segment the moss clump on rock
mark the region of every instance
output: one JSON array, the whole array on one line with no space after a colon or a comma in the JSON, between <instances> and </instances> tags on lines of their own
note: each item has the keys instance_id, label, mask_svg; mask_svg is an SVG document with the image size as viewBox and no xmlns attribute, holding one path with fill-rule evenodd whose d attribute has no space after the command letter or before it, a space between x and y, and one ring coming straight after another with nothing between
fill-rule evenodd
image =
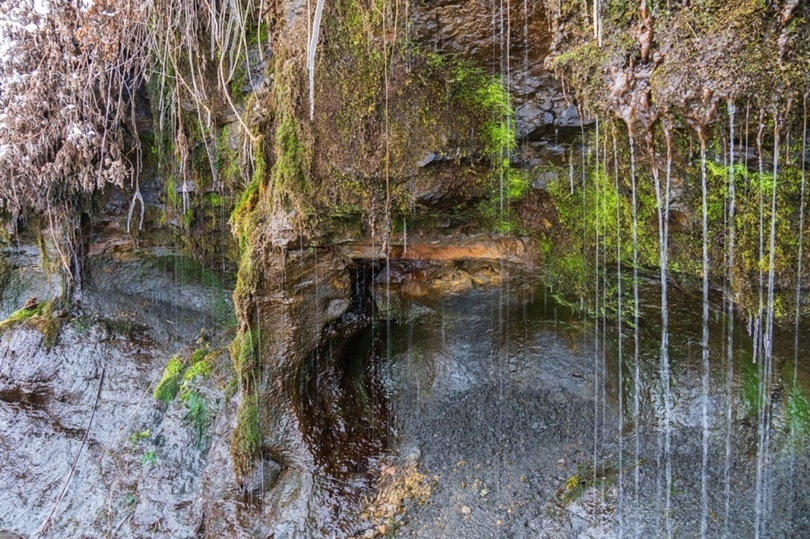
<instances>
[{"instance_id":1,"label":"moss clump on rock","mask_svg":"<svg viewBox=\"0 0 810 539\"><path fill-rule=\"evenodd\" d=\"M36 303L35 305L22 308L14 312L6 319L0 322L0 330L2 330L12 326L36 316L42 315L45 309L45 304L41 303Z\"/></svg>"},{"instance_id":2,"label":"moss clump on rock","mask_svg":"<svg viewBox=\"0 0 810 539\"><path fill-rule=\"evenodd\" d=\"M153 395L155 399L168 403L174 399L179 391L184 363L180 357L174 356L168 363L161 379L153 391Z\"/></svg>"}]
</instances>

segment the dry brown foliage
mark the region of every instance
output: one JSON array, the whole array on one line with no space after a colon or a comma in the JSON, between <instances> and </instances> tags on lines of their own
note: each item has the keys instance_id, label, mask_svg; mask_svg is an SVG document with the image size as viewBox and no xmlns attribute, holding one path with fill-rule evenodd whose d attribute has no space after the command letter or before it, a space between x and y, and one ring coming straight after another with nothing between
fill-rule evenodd
<instances>
[{"instance_id":1,"label":"dry brown foliage","mask_svg":"<svg viewBox=\"0 0 810 539\"><path fill-rule=\"evenodd\" d=\"M4 171L0 185L0 199L13 214L25 206L44 208L54 187L69 191L96 189L108 183L121 185L136 165L124 154L123 121L129 114L130 96L143 75L145 27L137 22L141 15L135 2L97 3L88 10L77 9L74 3L63 1L50 2L48 13L40 13L29 3L7 3L0 8L0 16L8 48L0 63L0 170Z\"/></svg>"},{"instance_id":2,"label":"dry brown foliage","mask_svg":"<svg viewBox=\"0 0 810 539\"><path fill-rule=\"evenodd\" d=\"M109 183L129 187L135 191L129 217L138 204L143 205L138 188L141 151L135 119L135 93L148 80L156 81L159 94L157 129L177 130L179 100L194 105L201 127L211 129L212 103L224 101L237 113L227 88L248 47L246 31L262 14L261 0L216 0L205 2L178 0L26 0L0 3L0 197L0 205L14 216L25 207L43 210L55 196L98 189Z\"/></svg>"}]
</instances>

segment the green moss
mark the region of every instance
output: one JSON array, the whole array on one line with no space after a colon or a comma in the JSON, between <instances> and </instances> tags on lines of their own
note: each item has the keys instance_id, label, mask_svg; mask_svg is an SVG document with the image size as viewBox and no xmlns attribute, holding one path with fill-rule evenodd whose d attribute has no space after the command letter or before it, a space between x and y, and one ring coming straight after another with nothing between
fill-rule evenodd
<instances>
[{"instance_id":1,"label":"green moss","mask_svg":"<svg viewBox=\"0 0 810 539\"><path fill-rule=\"evenodd\" d=\"M252 471L254 463L259 456L261 445L261 432L258 408L256 404L252 403L248 404L243 400L238 413L236 425L232 435L230 450L234 465L234 470L238 478L243 479ZM246 395L244 399L251 398Z\"/></svg>"},{"instance_id":2,"label":"green moss","mask_svg":"<svg viewBox=\"0 0 810 539\"><path fill-rule=\"evenodd\" d=\"M0 330L2 330L27 320L33 317L42 315L46 307L47 303L38 303L30 308L22 308L14 312L6 319L0 322Z\"/></svg>"},{"instance_id":3,"label":"green moss","mask_svg":"<svg viewBox=\"0 0 810 539\"><path fill-rule=\"evenodd\" d=\"M217 193L212 192L208 193L204 196L204 200L206 204L212 207L218 208L224 206L226 202L225 198L221 195Z\"/></svg>"},{"instance_id":4,"label":"green moss","mask_svg":"<svg viewBox=\"0 0 810 539\"><path fill-rule=\"evenodd\" d=\"M250 183L245 188L239 195L235 204L229 220L233 234L237 239L240 248L243 252L247 247L250 234L254 227L253 225L255 218L254 212L259 200L259 193L263 178L264 172L264 160L262 157L258 162Z\"/></svg>"},{"instance_id":5,"label":"green moss","mask_svg":"<svg viewBox=\"0 0 810 539\"><path fill-rule=\"evenodd\" d=\"M277 126L275 136L275 153L276 159L271 171L272 181L272 188L274 200L281 203L293 203L298 210L303 210L308 205L303 202L310 193L308 181L308 171L305 164L305 150L301 140L298 123L293 114L282 114Z\"/></svg>"},{"instance_id":6,"label":"green moss","mask_svg":"<svg viewBox=\"0 0 810 539\"><path fill-rule=\"evenodd\" d=\"M451 98L467 108L479 117L483 125L477 134L485 155L490 159L497 173L510 167L508 161L504 162L505 156L517 147L514 127L515 123L509 92L499 77L487 74L481 69L473 67L461 61L453 61L448 69Z\"/></svg>"},{"instance_id":7,"label":"green moss","mask_svg":"<svg viewBox=\"0 0 810 539\"><path fill-rule=\"evenodd\" d=\"M182 359L178 357L173 357L167 365L161 379L155 388L153 394L155 399L168 403L172 401L177 394L180 387L180 383L184 364Z\"/></svg>"},{"instance_id":8,"label":"green moss","mask_svg":"<svg viewBox=\"0 0 810 539\"><path fill-rule=\"evenodd\" d=\"M251 330L239 333L232 343L230 347L231 354L235 369L241 381L248 379L253 375L255 370L258 366L258 339Z\"/></svg>"},{"instance_id":9,"label":"green moss","mask_svg":"<svg viewBox=\"0 0 810 539\"><path fill-rule=\"evenodd\" d=\"M558 500L563 506L567 506L577 501L589 488L597 488L603 492L608 491L614 484L619 470L615 467L611 467L602 466L595 469L591 466L577 466L577 472L566 480L565 484L560 487L556 494Z\"/></svg>"},{"instance_id":10,"label":"green moss","mask_svg":"<svg viewBox=\"0 0 810 539\"><path fill-rule=\"evenodd\" d=\"M207 346L205 346L195 350L191 355L190 360L191 365L193 366L205 359L208 352Z\"/></svg>"},{"instance_id":11,"label":"green moss","mask_svg":"<svg viewBox=\"0 0 810 539\"><path fill-rule=\"evenodd\" d=\"M64 319L63 317L57 317L53 315L54 305L52 302L42 302L27 308L23 308L13 313L5 320L0 323L0 332L21 323L26 323L40 331L43 337L43 345L46 350L50 350L57 342L62 326Z\"/></svg>"},{"instance_id":12,"label":"green moss","mask_svg":"<svg viewBox=\"0 0 810 539\"><path fill-rule=\"evenodd\" d=\"M607 174L601 169L588 168L585 172L587 180L583 189L579 170L572 193L568 171L558 170L557 179L548 184L547 188L557 212L558 224L543 234L547 244L553 246L544 258L545 264L544 275L548 285L561 292L580 297L593 297L594 269L598 237L602 270L607 266L615 267L619 255L625 267L630 267L633 259L633 247L632 234L633 226L630 178L621 173L622 179L617 190L613 174ZM655 267L658 263L658 231L646 225L656 212L655 198L650 181L637 177L638 258L640 266Z\"/></svg>"},{"instance_id":13,"label":"green moss","mask_svg":"<svg viewBox=\"0 0 810 539\"><path fill-rule=\"evenodd\" d=\"M182 197L177 193L177 189L175 177L172 174L167 177L165 189L166 193L166 201L167 205L174 209L182 207Z\"/></svg>"},{"instance_id":14,"label":"green moss","mask_svg":"<svg viewBox=\"0 0 810 539\"><path fill-rule=\"evenodd\" d=\"M194 363L187 369L185 371L182 378L184 387L186 386L198 378L204 378L209 376L211 369L209 364L205 359L201 359Z\"/></svg>"},{"instance_id":15,"label":"green moss","mask_svg":"<svg viewBox=\"0 0 810 539\"><path fill-rule=\"evenodd\" d=\"M806 396L797 385L794 385L787 397L787 405L785 409L786 419L786 427L795 443L803 443L810 435L810 405Z\"/></svg>"},{"instance_id":16,"label":"green moss","mask_svg":"<svg viewBox=\"0 0 810 539\"><path fill-rule=\"evenodd\" d=\"M647 59L643 58L639 39L643 25L638 3L626 0L605 4L602 15L603 43L599 43L592 31L592 24L583 24L582 4L565 0L551 0L549 7L553 37L553 66L572 95L588 110L599 113L620 112L629 103L620 88L614 86L617 71L628 72L650 60L650 69L642 74L636 68L634 74L648 79L650 90L650 104L658 111L689 113L691 107L699 107L703 89L711 89L715 96L771 106L773 95L799 97L807 86L810 58L810 10L805 6L798 6L788 24L781 20L780 12L761 0L703 0L684 6L673 3L665 8L649 4L652 41ZM683 101L685 95L695 96ZM643 117L649 111L640 111Z\"/></svg>"},{"instance_id":17,"label":"green moss","mask_svg":"<svg viewBox=\"0 0 810 539\"><path fill-rule=\"evenodd\" d=\"M194 212L193 208L188 208L184 214L184 218L183 223L186 230L190 230L194 221Z\"/></svg>"},{"instance_id":18,"label":"green moss","mask_svg":"<svg viewBox=\"0 0 810 539\"><path fill-rule=\"evenodd\" d=\"M214 147L217 157L215 162L219 178L228 186L232 188L238 185L242 180L242 172L239 166L239 157L236 151L231 146L231 127L226 125L219 132Z\"/></svg>"}]
</instances>

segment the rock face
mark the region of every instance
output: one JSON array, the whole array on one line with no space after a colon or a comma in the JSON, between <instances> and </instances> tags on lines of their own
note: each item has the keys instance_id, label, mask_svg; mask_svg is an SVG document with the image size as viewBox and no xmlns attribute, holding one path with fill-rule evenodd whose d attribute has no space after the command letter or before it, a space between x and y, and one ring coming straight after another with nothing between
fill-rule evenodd
<instances>
[{"instance_id":1,"label":"rock face","mask_svg":"<svg viewBox=\"0 0 810 539\"><path fill-rule=\"evenodd\" d=\"M187 400L177 398L166 406L151 395L170 357L188 355L191 346L213 351L224 343L208 343L203 335L196 343L195 336L214 322L204 314L230 310L228 291L193 280L184 282L165 267L165 256L134 258L126 262L106 260L94 268L100 288L87 286L84 307L60 314L32 318L4 330L0 342L0 448L4 460L0 472L0 527L32 537L99 537L107 535L136 538L152 532L158 537L195 538L201 517L191 509L202 491L210 447L218 434L227 436L228 411L223 382L231 371L229 356L218 352L208 357L210 375L187 380L183 390L195 393L205 404L196 424ZM91 309L91 305L104 306L103 312Z\"/></svg>"},{"instance_id":2,"label":"rock face","mask_svg":"<svg viewBox=\"0 0 810 539\"><path fill-rule=\"evenodd\" d=\"M517 140L531 143L538 149L559 139L561 129L580 128L581 119L577 109L568 102L559 83L544 65L550 49L551 37L545 4L537 2L513 2L507 6L475 0L441 0L421 3L415 6L411 39L429 50L440 51L462 58L483 69L502 76L504 83L509 89L515 111Z\"/></svg>"}]
</instances>

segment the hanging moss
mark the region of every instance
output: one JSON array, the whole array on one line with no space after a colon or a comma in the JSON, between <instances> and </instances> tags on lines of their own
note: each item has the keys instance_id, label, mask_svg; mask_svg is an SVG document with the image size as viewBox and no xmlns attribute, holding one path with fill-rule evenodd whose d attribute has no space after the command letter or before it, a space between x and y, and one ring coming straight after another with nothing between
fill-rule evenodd
<instances>
[{"instance_id":1,"label":"hanging moss","mask_svg":"<svg viewBox=\"0 0 810 539\"><path fill-rule=\"evenodd\" d=\"M246 187L239 196L235 204L229 220L232 232L237 239L240 251L244 252L248 245L251 231L255 229L255 224L256 218L255 211L258 200L261 182L259 174L254 174L252 181Z\"/></svg>"},{"instance_id":2,"label":"hanging moss","mask_svg":"<svg viewBox=\"0 0 810 539\"><path fill-rule=\"evenodd\" d=\"M255 370L258 365L258 340L254 335L253 331L249 330L239 333L230 346L230 350L235 369L241 381L243 386L249 383L250 378L255 374Z\"/></svg>"},{"instance_id":3,"label":"hanging moss","mask_svg":"<svg viewBox=\"0 0 810 539\"><path fill-rule=\"evenodd\" d=\"M254 464L258 457L261 447L261 432L258 408L255 403L247 403L243 400L237 416L236 426L232 434L230 450L234 465L234 470L238 478L243 479L253 470ZM244 395L243 399L251 399L249 395Z\"/></svg>"},{"instance_id":4,"label":"hanging moss","mask_svg":"<svg viewBox=\"0 0 810 539\"><path fill-rule=\"evenodd\" d=\"M238 155L237 151L231 148L231 128L228 124L220 129L216 139L215 147L216 155L215 167L220 180L227 186L234 189L238 186L242 178Z\"/></svg>"}]
</instances>

